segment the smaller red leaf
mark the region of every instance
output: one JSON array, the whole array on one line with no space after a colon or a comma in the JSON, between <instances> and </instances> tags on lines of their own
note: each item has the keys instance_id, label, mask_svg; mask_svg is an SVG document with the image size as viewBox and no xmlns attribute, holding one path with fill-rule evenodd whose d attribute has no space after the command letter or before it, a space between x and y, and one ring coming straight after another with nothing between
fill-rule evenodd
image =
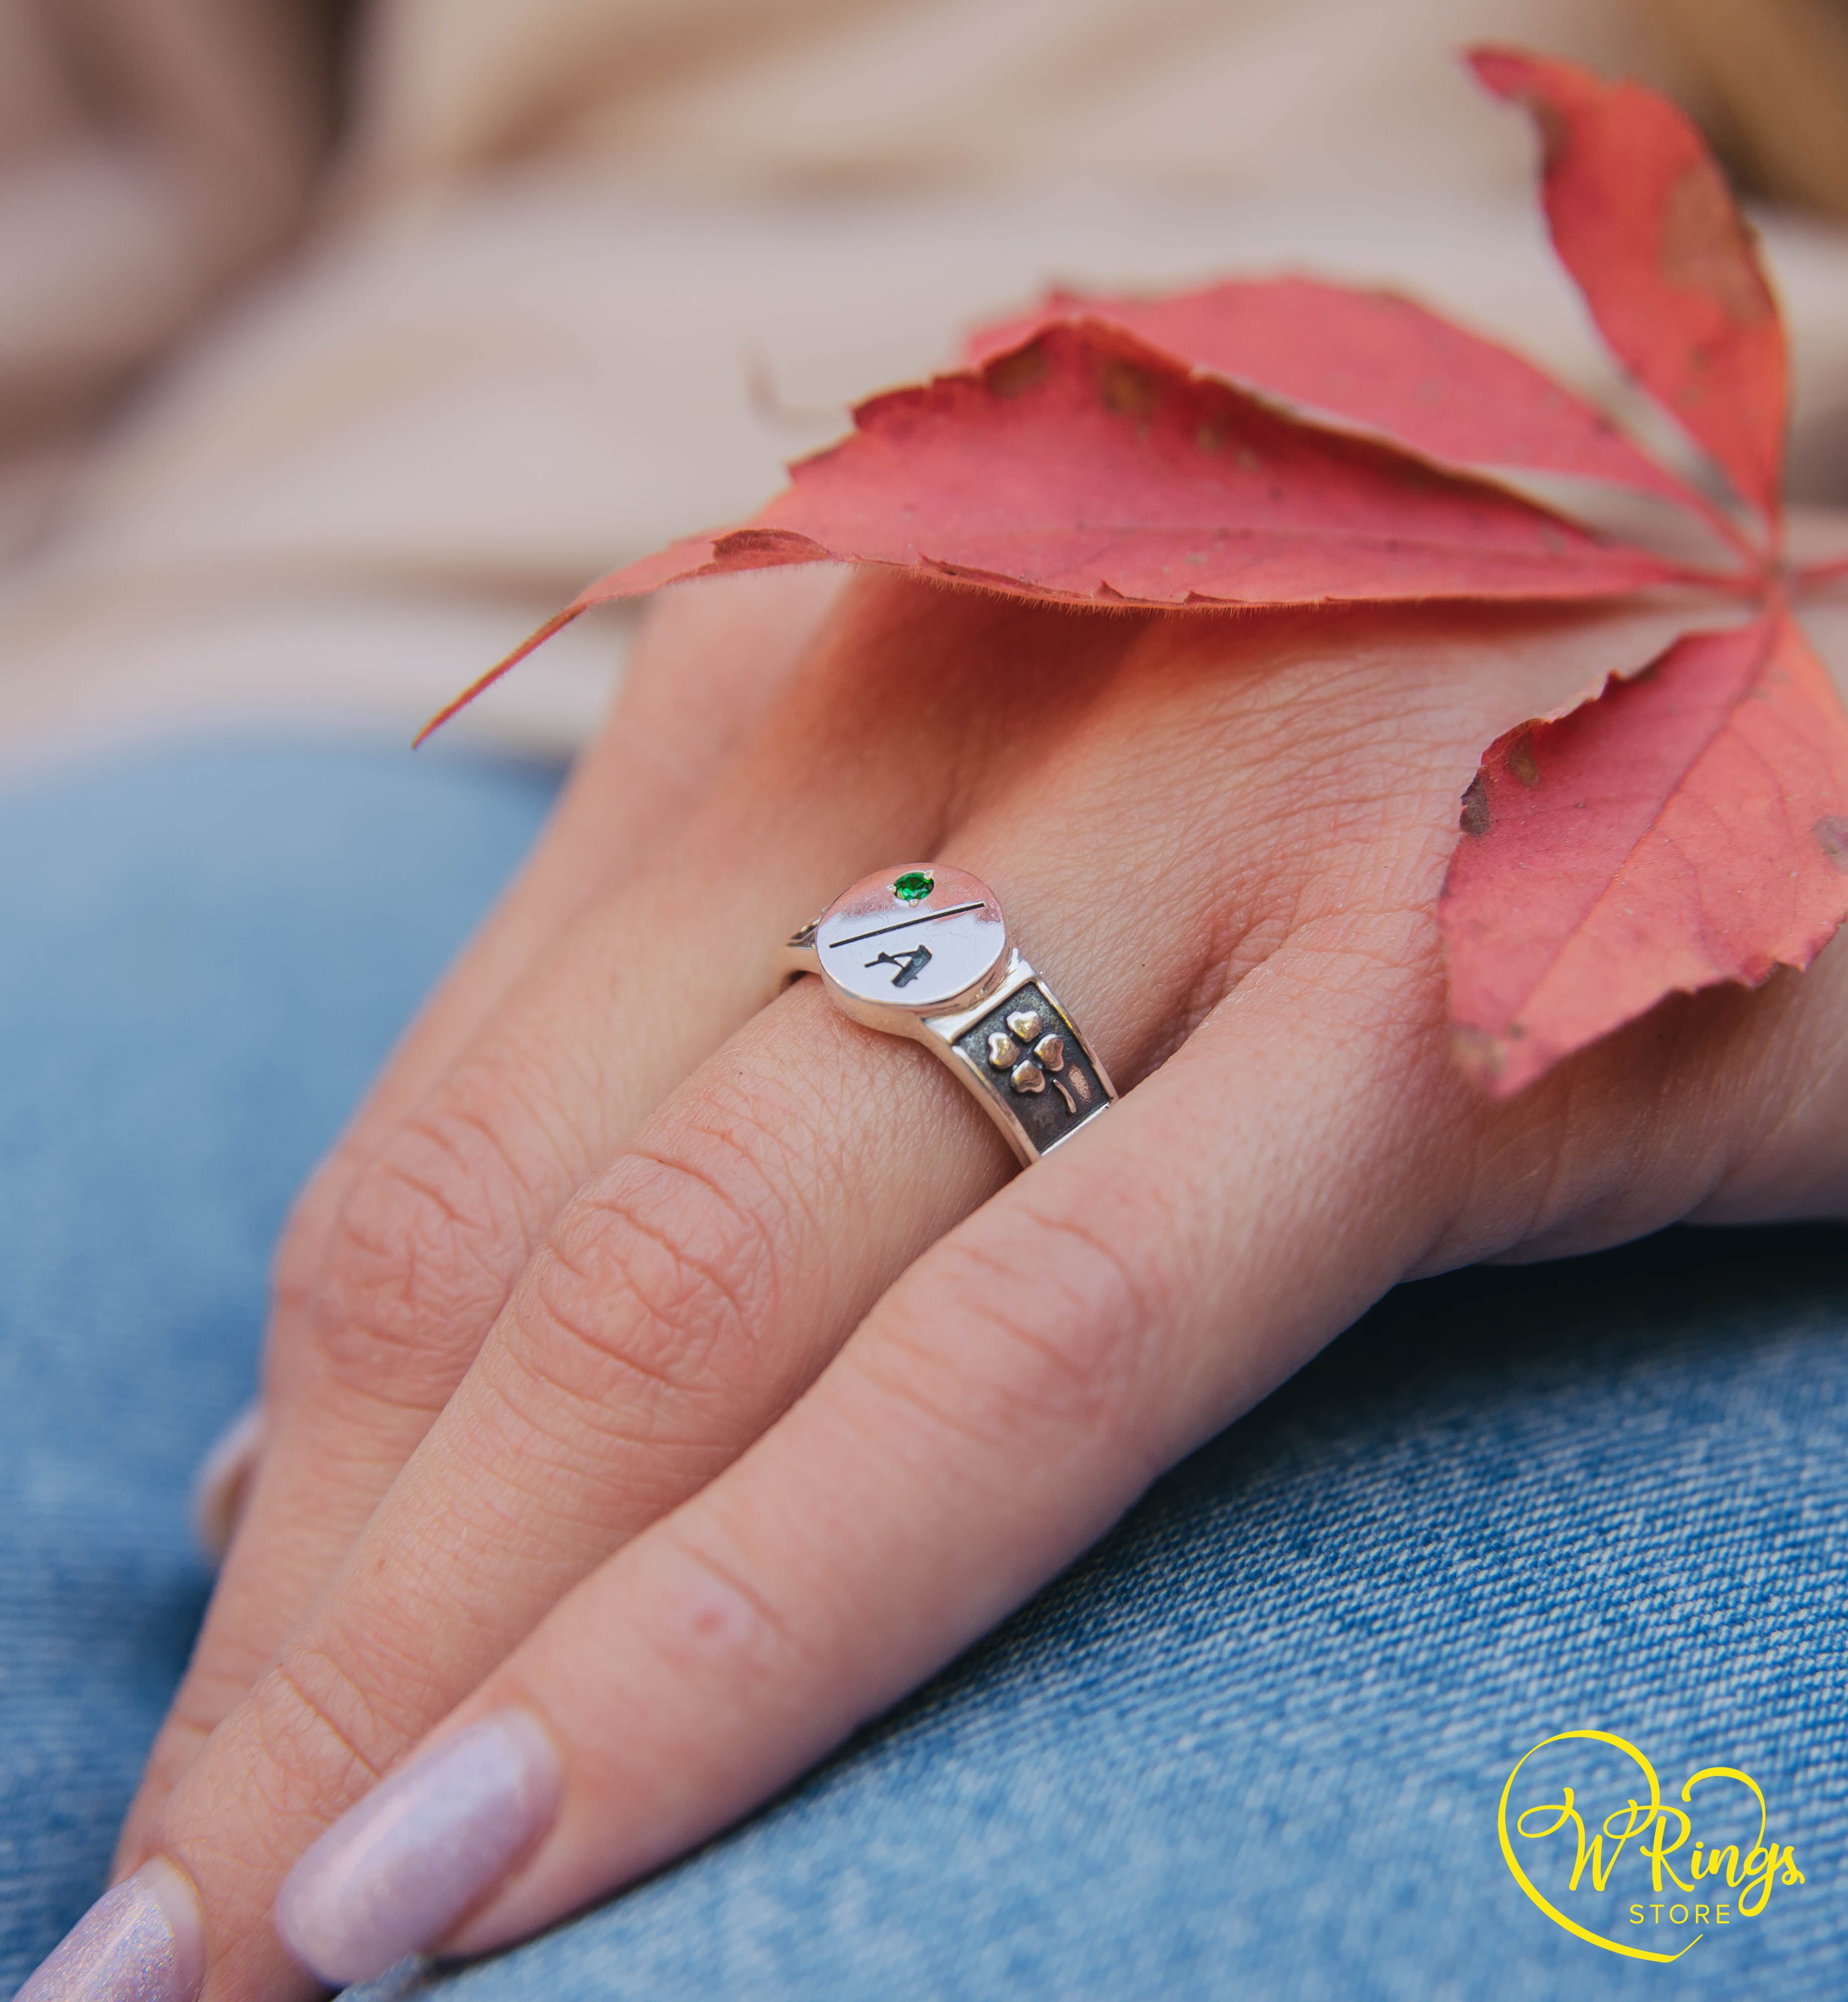
<instances>
[{"instance_id":1,"label":"smaller red leaf","mask_svg":"<svg viewBox=\"0 0 1848 2002\"><path fill-rule=\"evenodd\" d=\"M1779 511L1787 399L1785 341L1777 307L1759 260L1753 236L1697 127L1670 101L1630 82L1608 82L1574 65L1509 49L1479 48L1470 58L1481 82L1499 96L1526 104L1539 125L1544 147L1544 199L1554 244L1611 347L1642 384L1717 460L1742 495L1774 521Z\"/></svg>"},{"instance_id":2,"label":"smaller red leaf","mask_svg":"<svg viewBox=\"0 0 1848 2002\"><path fill-rule=\"evenodd\" d=\"M1176 295L1131 298L1054 293L1035 311L977 331L965 344L966 358L977 364L1019 346L1048 324L1090 318L1123 328L1188 367L1289 402L1313 417L1383 436L1449 466L1549 473L1604 482L1661 497L1712 518L1712 504L1626 438L1608 416L1507 348L1461 328L1400 294L1290 277L1229 281Z\"/></svg>"},{"instance_id":3,"label":"smaller red leaf","mask_svg":"<svg viewBox=\"0 0 1848 2002\"><path fill-rule=\"evenodd\" d=\"M886 563L1065 602L1165 606L1348 602L1444 597L1529 599L1613 596L1689 574L1640 550L1601 542L1560 517L1483 481L1435 469L1386 446L1299 422L1230 385L1203 378L1122 330L1089 321L1048 328L1026 345L985 364L875 398L855 410L855 434L792 468L792 485L742 527L689 542L591 587L598 596L629 595L676 577L820 558Z\"/></svg>"},{"instance_id":4,"label":"smaller red leaf","mask_svg":"<svg viewBox=\"0 0 1848 2002\"><path fill-rule=\"evenodd\" d=\"M1778 608L1740 629L1684 637L1644 671L1557 720L1528 724L1497 741L1465 797L1461 838L1440 902L1459 1055L1496 1096L1515 1093L1566 1055L1644 1012L1666 994L1724 982L1761 982L1777 964L1805 966L1848 915L1848 718L1829 675L1787 613Z\"/></svg>"},{"instance_id":5,"label":"smaller red leaf","mask_svg":"<svg viewBox=\"0 0 1848 2002\"><path fill-rule=\"evenodd\" d=\"M1022 348L859 406L851 436L791 467L791 484L744 525L685 541L604 577L425 727L426 736L562 624L589 607L699 576L825 559L883 564L1034 598L1083 604L1177 608L1462 598L1525 601L1611 598L1671 581L1727 581L1612 542L1488 482L1438 469L1388 445L1298 421L1232 385L1201 377L1124 331L1091 322L1050 326Z\"/></svg>"}]
</instances>

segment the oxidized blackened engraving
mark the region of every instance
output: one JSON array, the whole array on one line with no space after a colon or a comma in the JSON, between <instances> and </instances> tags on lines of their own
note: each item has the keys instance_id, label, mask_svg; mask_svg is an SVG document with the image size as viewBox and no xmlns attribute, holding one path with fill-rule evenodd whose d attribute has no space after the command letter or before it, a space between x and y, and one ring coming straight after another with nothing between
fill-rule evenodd
<instances>
[{"instance_id":1,"label":"oxidized blackened engraving","mask_svg":"<svg viewBox=\"0 0 1848 2002\"><path fill-rule=\"evenodd\" d=\"M882 950L874 959L865 963L866 970L883 964L891 964L899 968L891 984L894 988L902 988L917 978L933 957L930 949L921 943L899 955Z\"/></svg>"},{"instance_id":2,"label":"oxidized blackened engraving","mask_svg":"<svg viewBox=\"0 0 1848 2002\"><path fill-rule=\"evenodd\" d=\"M1028 984L965 1031L956 1045L973 1067L991 1080L991 1088L1006 1093L1009 1104L1038 1152L1044 1152L1107 1101L1107 1094L1086 1060L1075 1031L1037 984Z\"/></svg>"}]
</instances>

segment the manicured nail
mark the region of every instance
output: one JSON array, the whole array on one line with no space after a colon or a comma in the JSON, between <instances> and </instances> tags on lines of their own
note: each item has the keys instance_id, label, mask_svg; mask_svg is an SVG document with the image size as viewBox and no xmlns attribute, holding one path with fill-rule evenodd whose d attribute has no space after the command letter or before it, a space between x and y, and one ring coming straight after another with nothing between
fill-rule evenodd
<instances>
[{"instance_id":1,"label":"manicured nail","mask_svg":"<svg viewBox=\"0 0 1848 2002\"><path fill-rule=\"evenodd\" d=\"M204 1980L204 1962L197 1899L188 1882L164 1860L152 1860L99 1899L18 1993L15 2002L194 2002Z\"/></svg>"},{"instance_id":2,"label":"manicured nail","mask_svg":"<svg viewBox=\"0 0 1848 2002\"><path fill-rule=\"evenodd\" d=\"M255 1401L244 1408L214 1442L194 1475L191 1495L191 1519L195 1537L204 1553L214 1564L222 1561L240 1517L264 1443L266 1429L263 1407Z\"/></svg>"},{"instance_id":3,"label":"manicured nail","mask_svg":"<svg viewBox=\"0 0 1848 2002\"><path fill-rule=\"evenodd\" d=\"M507 1709L462 1731L392 1775L326 1832L302 1857L283 1884L276 1903L276 1927L286 1948L311 1971L336 1986L368 1980L438 1941L539 1840L556 1816L563 1785L557 1756L542 1727L525 1711Z\"/></svg>"}]
</instances>

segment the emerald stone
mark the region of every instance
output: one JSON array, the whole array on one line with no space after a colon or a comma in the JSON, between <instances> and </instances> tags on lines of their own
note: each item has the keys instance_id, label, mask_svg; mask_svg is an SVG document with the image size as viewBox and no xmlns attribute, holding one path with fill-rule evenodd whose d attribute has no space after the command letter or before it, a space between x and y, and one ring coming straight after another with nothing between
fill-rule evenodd
<instances>
[{"instance_id":1,"label":"emerald stone","mask_svg":"<svg viewBox=\"0 0 1848 2002\"><path fill-rule=\"evenodd\" d=\"M934 877L925 871L912 870L901 874L891 886L894 893L899 899L908 903L916 903L929 895L934 888Z\"/></svg>"}]
</instances>

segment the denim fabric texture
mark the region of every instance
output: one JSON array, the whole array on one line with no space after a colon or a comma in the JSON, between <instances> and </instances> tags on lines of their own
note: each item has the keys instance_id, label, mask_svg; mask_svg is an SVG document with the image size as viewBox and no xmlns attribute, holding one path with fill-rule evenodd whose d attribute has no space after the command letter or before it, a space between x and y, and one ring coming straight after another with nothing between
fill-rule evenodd
<instances>
[{"instance_id":1,"label":"denim fabric texture","mask_svg":"<svg viewBox=\"0 0 1848 2002\"><path fill-rule=\"evenodd\" d=\"M369 2002L636 2002L1210 1998L1839 1997L1848 1955L1843 1694L1848 1684L1848 1232L1675 1232L1621 1252L1546 1267L1463 1274L1400 1289L1278 1393L1162 1481L1114 1534L987 1642L754 1819L654 1880L493 1960L459 1969L404 1969L363 1992ZM25 1974L100 1888L117 1820L197 1621L207 1586L183 1522L190 1469L252 1383L268 1255L289 1196L425 986L532 835L550 793L546 774L349 749L234 745L152 752L42 779L0 800L0 1993ZM1540 1738L1585 1726L1621 1733L1655 1760L1667 1798L1700 1765L1749 1769L1806 1876L1663 1968L1618 1958L1567 1935L1521 1895L1498 1845L1497 1802L1513 1763ZM1624 1924L1647 1868L1626 1860L1598 1910L1613 1934L1672 1950L1696 1928Z\"/></svg>"}]
</instances>

